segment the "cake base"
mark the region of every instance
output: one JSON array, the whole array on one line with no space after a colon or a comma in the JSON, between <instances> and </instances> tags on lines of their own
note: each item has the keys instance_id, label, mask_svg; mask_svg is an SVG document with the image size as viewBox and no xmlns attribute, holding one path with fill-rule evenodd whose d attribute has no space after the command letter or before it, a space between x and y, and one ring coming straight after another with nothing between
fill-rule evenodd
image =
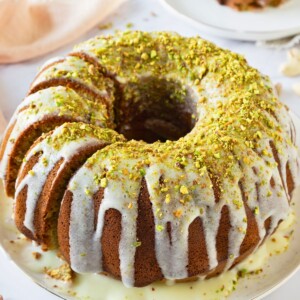
<instances>
[{"instance_id":1,"label":"cake base","mask_svg":"<svg viewBox=\"0 0 300 300\"><path fill-rule=\"evenodd\" d=\"M44 288L64 299L74 299L105 300L110 299L119 300L127 299L134 300L153 299L157 300L170 299L179 300L185 297L192 300L207 299L241 299L258 299L274 290L296 272L300 265L300 243L297 239L300 235L300 223L294 220L299 220L300 212L300 198L300 187L295 190L291 214L289 218L280 224L279 229L252 255L236 267L218 277L203 281L201 280L183 283L166 282L156 283L143 288L125 288L121 282L101 274L77 274L70 272L64 261L58 257L57 251L51 251L43 252L41 248L22 236L15 227L12 217L12 207L13 201L4 196L2 184L0 184L0 201L1 205L0 216L0 237L1 245L7 256L14 263L35 282ZM300 139L300 120L292 115L298 134L297 139L299 145Z\"/></svg>"},{"instance_id":2,"label":"cake base","mask_svg":"<svg viewBox=\"0 0 300 300\"><path fill-rule=\"evenodd\" d=\"M187 297L192 300L207 299L222 299L228 295L228 299L247 299L270 291L270 287L274 288L274 283L279 285L278 274L282 282L300 265L299 244L296 238L300 233L300 224L294 222L300 215L300 203L294 206L288 219L281 223L278 231L267 240L265 244L261 247L242 264L218 277L207 280L201 280L183 283L163 282L153 284L143 288L125 288L121 282L101 274L80 274L70 273L66 267L65 262L58 257L56 251L43 252L40 247L25 238L17 231L11 218L12 212L12 200L4 197L1 186L0 198L2 209L0 213L0 238L4 250L14 263L28 275L34 281L41 286L64 299L79 299L102 300L111 299L118 300L129 299L133 300L140 299L172 299L177 300ZM298 188L295 194L296 200L300 195L300 189Z\"/></svg>"}]
</instances>

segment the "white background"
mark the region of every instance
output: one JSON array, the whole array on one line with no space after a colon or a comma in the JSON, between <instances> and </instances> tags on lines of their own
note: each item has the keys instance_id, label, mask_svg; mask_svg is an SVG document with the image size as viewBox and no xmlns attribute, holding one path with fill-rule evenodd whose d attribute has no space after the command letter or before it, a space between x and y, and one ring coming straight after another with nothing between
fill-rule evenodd
<instances>
[{"instance_id":1,"label":"white background","mask_svg":"<svg viewBox=\"0 0 300 300\"><path fill-rule=\"evenodd\" d=\"M300 82L300 77L294 79L284 78L278 71L280 64L286 60L286 51L257 48L253 43L232 41L218 38L205 34L176 18L163 8L158 0L130 0L108 18L101 23L105 24L110 22L114 23L112 29L107 30L93 29L87 34L71 44L73 44L98 34L112 32L116 29L125 29L128 22L133 23L133 29L146 30L167 30L176 31L183 35L199 35L214 42L220 46L227 48L244 55L247 59L249 63L271 77L274 83L279 82L283 84L283 90L282 99L300 118L300 97L295 95L291 88L292 84L298 81ZM25 96L30 84L38 70L45 60L54 56L64 55L71 50L72 45L68 45L62 49L43 57L20 64L8 65L4 65L0 66L0 107L7 119L9 119L16 107ZM12 264L7 259L0 250L0 293L4 298L4 300L54 300L58 298L36 285ZM294 277L272 294L265 298L269 300L283 300L281 299L293 300L300 299L300 271Z\"/></svg>"}]
</instances>

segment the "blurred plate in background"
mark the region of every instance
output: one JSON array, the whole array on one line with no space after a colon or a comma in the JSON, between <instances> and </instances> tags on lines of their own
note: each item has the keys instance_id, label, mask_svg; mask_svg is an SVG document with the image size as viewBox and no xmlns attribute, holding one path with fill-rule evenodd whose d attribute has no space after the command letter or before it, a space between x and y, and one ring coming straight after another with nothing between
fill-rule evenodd
<instances>
[{"instance_id":1,"label":"blurred plate in background","mask_svg":"<svg viewBox=\"0 0 300 300\"><path fill-rule=\"evenodd\" d=\"M238 12L226 6L220 5L217 0L161 0L164 6L171 11L187 21L205 32L226 38L249 41L268 40L282 38L300 33L300 0L288 0L283 4L276 8L269 8L259 11Z\"/></svg>"}]
</instances>

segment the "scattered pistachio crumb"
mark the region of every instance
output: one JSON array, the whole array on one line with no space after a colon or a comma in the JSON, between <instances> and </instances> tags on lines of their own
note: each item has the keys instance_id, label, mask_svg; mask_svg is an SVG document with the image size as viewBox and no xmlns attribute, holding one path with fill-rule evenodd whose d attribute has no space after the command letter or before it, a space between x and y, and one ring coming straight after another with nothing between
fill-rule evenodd
<instances>
[{"instance_id":1,"label":"scattered pistachio crumb","mask_svg":"<svg viewBox=\"0 0 300 300\"><path fill-rule=\"evenodd\" d=\"M141 168L143 169L140 169L140 172L141 176L145 176L146 174L146 173L145 169Z\"/></svg>"},{"instance_id":2,"label":"scattered pistachio crumb","mask_svg":"<svg viewBox=\"0 0 300 300\"><path fill-rule=\"evenodd\" d=\"M135 25L132 23L127 23L126 26L129 30L131 28Z\"/></svg>"},{"instance_id":3,"label":"scattered pistachio crumb","mask_svg":"<svg viewBox=\"0 0 300 300\"><path fill-rule=\"evenodd\" d=\"M50 277L56 280L65 281L65 282L72 281L75 275L68 264L63 264L58 268L54 269L50 268L46 268L44 269L45 273L46 274Z\"/></svg>"},{"instance_id":4,"label":"scattered pistachio crumb","mask_svg":"<svg viewBox=\"0 0 300 300\"><path fill-rule=\"evenodd\" d=\"M175 210L173 213L173 214L176 218L180 218L182 214L182 210L178 209L179 210Z\"/></svg>"},{"instance_id":5,"label":"scattered pistachio crumb","mask_svg":"<svg viewBox=\"0 0 300 300\"><path fill-rule=\"evenodd\" d=\"M188 194L189 193L188 188L184 185L183 184L180 188L180 193L183 194Z\"/></svg>"},{"instance_id":6,"label":"scattered pistachio crumb","mask_svg":"<svg viewBox=\"0 0 300 300\"><path fill-rule=\"evenodd\" d=\"M36 175L34 174L36 173L32 170L28 171L28 174L32 176Z\"/></svg>"},{"instance_id":7,"label":"scattered pistachio crumb","mask_svg":"<svg viewBox=\"0 0 300 300\"><path fill-rule=\"evenodd\" d=\"M86 195L90 196L91 195L91 191L87 188L84 189L86 190L84 190Z\"/></svg>"},{"instance_id":8,"label":"scattered pistachio crumb","mask_svg":"<svg viewBox=\"0 0 300 300\"><path fill-rule=\"evenodd\" d=\"M143 53L141 56L142 59L144 60L148 60L149 59L149 55L147 53Z\"/></svg>"},{"instance_id":9,"label":"scattered pistachio crumb","mask_svg":"<svg viewBox=\"0 0 300 300\"><path fill-rule=\"evenodd\" d=\"M104 24L100 24L98 27L98 29L103 30L109 29L113 27L113 23L111 22Z\"/></svg>"},{"instance_id":10,"label":"scattered pistachio crumb","mask_svg":"<svg viewBox=\"0 0 300 300\"><path fill-rule=\"evenodd\" d=\"M164 226L162 225L156 225L156 229L159 233L160 232L164 230Z\"/></svg>"},{"instance_id":11,"label":"scattered pistachio crumb","mask_svg":"<svg viewBox=\"0 0 300 300\"><path fill-rule=\"evenodd\" d=\"M167 194L165 198L165 201L167 204L170 203L171 199L171 195L169 194Z\"/></svg>"},{"instance_id":12,"label":"scattered pistachio crumb","mask_svg":"<svg viewBox=\"0 0 300 300\"><path fill-rule=\"evenodd\" d=\"M136 247L136 248L141 246L142 242L141 241L137 241L133 243L133 246Z\"/></svg>"},{"instance_id":13,"label":"scattered pistachio crumb","mask_svg":"<svg viewBox=\"0 0 300 300\"><path fill-rule=\"evenodd\" d=\"M39 260L42 256L42 254L38 252L32 252L32 254L34 258L34 259Z\"/></svg>"},{"instance_id":14,"label":"scattered pistachio crumb","mask_svg":"<svg viewBox=\"0 0 300 300\"><path fill-rule=\"evenodd\" d=\"M155 50L151 50L150 56L151 58L155 58L157 56L157 52Z\"/></svg>"},{"instance_id":15,"label":"scattered pistachio crumb","mask_svg":"<svg viewBox=\"0 0 300 300\"><path fill-rule=\"evenodd\" d=\"M221 157L220 153L215 153L214 156L215 158L219 159Z\"/></svg>"},{"instance_id":16,"label":"scattered pistachio crumb","mask_svg":"<svg viewBox=\"0 0 300 300\"><path fill-rule=\"evenodd\" d=\"M100 182L100 186L103 188L107 187L107 182L108 184L107 179L108 178L102 178Z\"/></svg>"}]
</instances>

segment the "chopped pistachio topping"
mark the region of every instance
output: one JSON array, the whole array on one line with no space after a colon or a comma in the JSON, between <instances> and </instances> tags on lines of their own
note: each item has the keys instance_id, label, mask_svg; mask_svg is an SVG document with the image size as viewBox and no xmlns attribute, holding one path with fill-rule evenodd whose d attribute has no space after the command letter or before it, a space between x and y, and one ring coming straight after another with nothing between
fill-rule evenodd
<instances>
[{"instance_id":1,"label":"chopped pistachio topping","mask_svg":"<svg viewBox=\"0 0 300 300\"><path fill-rule=\"evenodd\" d=\"M151 56L151 58L155 58L157 56L157 52L155 50L151 50L150 58Z\"/></svg>"},{"instance_id":2,"label":"chopped pistachio topping","mask_svg":"<svg viewBox=\"0 0 300 300\"><path fill-rule=\"evenodd\" d=\"M46 168L48 165L48 159L45 157L43 157L42 159L42 163Z\"/></svg>"},{"instance_id":3,"label":"chopped pistachio topping","mask_svg":"<svg viewBox=\"0 0 300 300\"><path fill-rule=\"evenodd\" d=\"M136 248L141 246L143 244L141 243L143 242L137 241L133 243L133 247L137 247Z\"/></svg>"},{"instance_id":4,"label":"chopped pistachio topping","mask_svg":"<svg viewBox=\"0 0 300 300\"><path fill-rule=\"evenodd\" d=\"M164 230L164 226L162 225L156 225L156 229L159 233L160 232Z\"/></svg>"},{"instance_id":5,"label":"chopped pistachio topping","mask_svg":"<svg viewBox=\"0 0 300 300\"><path fill-rule=\"evenodd\" d=\"M180 218L182 214L182 210L179 209L175 211L174 210L173 214L176 218Z\"/></svg>"},{"instance_id":6,"label":"chopped pistachio topping","mask_svg":"<svg viewBox=\"0 0 300 300\"><path fill-rule=\"evenodd\" d=\"M180 188L180 193L185 195L189 193L188 188L184 185L183 184Z\"/></svg>"},{"instance_id":7,"label":"chopped pistachio topping","mask_svg":"<svg viewBox=\"0 0 300 300\"><path fill-rule=\"evenodd\" d=\"M233 200L233 204L235 205L237 209L241 209L239 208L243 207L243 202L238 200Z\"/></svg>"},{"instance_id":8,"label":"chopped pistachio topping","mask_svg":"<svg viewBox=\"0 0 300 300\"><path fill-rule=\"evenodd\" d=\"M112 22L108 22L110 23L101 24L97 27L101 30L104 30L112 28L113 24Z\"/></svg>"},{"instance_id":9,"label":"chopped pistachio topping","mask_svg":"<svg viewBox=\"0 0 300 300\"><path fill-rule=\"evenodd\" d=\"M85 190L84 190L86 195L90 196L91 194L91 192L89 188L85 188Z\"/></svg>"},{"instance_id":10,"label":"chopped pistachio topping","mask_svg":"<svg viewBox=\"0 0 300 300\"><path fill-rule=\"evenodd\" d=\"M100 182L100 186L103 188L105 188L106 187L108 182L107 179L108 178L102 178Z\"/></svg>"},{"instance_id":11,"label":"chopped pistachio topping","mask_svg":"<svg viewBox=\"0 0 300 300\"><path fill-rule=\"evenodd\" d=\"M170 194L167 194L165 198L165 202L168 204L169 202L170 204L171 198Z\"/></svg>"},{"instance_id":12,"label":"chopped pistachio topping","mask_svg":"<svg viewBox=\"0 0 300 300\"><path fill-rule=\"evenodd\" d=\"M141 168L143 169L140 169L140 172L141 176L145 176L146 174L146 173L145 169Z\"/></svg>"},{"instance_id":13,"label":"chopped pistachio topping","mask_svg":"<svg viewBox=\"0 0 300 300\"><path fill-rule=\"evenodd\" d=\"M82 123L78 122L79 123L66 123L61 126L61 131L54 135L48 135L46 138L47 143L57 150L57 151L61 149L61 147L67 143L75 141L82 139L86 139L87 137L92 138L98 139L104 143L113 143L119 140L124 140L123 136L118 134L110 129L105 129L89 124Z\"/></svg>"},{"instance_id":14,"label":"chopped pistachio topping","mask_svg":"<svg viewBox=\"0 0 300 300\"><path fill-rule=\"evenodd\" d=\"M148 60L149 59L149 55L147 53L143 53L141 56L142 59L144 60Z\"/></svg>"}]
</instances>

